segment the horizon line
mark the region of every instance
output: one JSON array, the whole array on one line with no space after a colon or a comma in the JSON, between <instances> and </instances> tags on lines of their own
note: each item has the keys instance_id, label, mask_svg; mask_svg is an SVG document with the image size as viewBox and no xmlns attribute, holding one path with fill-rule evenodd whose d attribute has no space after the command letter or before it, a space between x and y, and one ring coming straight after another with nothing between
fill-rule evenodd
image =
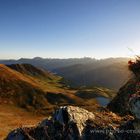
<instances>
[{"instance_id":1,"label":"horizon line","mask_svg":"<svg viewBox=\"0 0 140 140\"><path fill-rule=\"evenodd\" d=\"M62 58L58 57L42 57L36 56L38 57L27 57L13 58L0 58L0 60L14 60L27 59L94 59L98 60L107 59L112 59L110 58L115 59L119 58L117 59L122 58L127 58L125 59L129 58L132 59L137 56L129 57L131 56L127 57L129 56L124 56L110 57L106 57L100 58L92 57L88 56L90 57L86 56L82 57L60 57Z\"/></svg>"}]
</instances>

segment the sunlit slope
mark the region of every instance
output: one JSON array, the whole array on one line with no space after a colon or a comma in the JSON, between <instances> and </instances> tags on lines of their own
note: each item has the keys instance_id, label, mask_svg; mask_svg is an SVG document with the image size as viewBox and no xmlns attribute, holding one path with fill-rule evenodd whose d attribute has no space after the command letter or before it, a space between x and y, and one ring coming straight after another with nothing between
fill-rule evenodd
<instances>
[{"instance_id":1,"label":"sunlit slope","mask_svg":"<svg viewBox=\"0 0 140 140\"><path fill-rule=\"evenodd\" d=\"M6 66L1 64L0 67L0 102L3 103L18 105L18 106L26 108L30 110L36 110L43 111L47 112L52 111L53 107L59 104L67 104L71 103L72 104L81 103L84 101L78 97L74 95L74 91L69 90L62 82L62 78L46 71L44 71L35 67L31 65L25 64L21 65L15 64L17 65Z\"/></svg>"},{"instance_id":2,"label":"sunlit slope","mask_svg":"<svg viewBox=\"0 0 140 140\"><path fill-rule=\"evenodd\" d=\"M28 79L29 80L44 91L55 92L60 92L58 91L62 92L64 88L65 89L67 89L63 87L65 86L62 82L62 77L52 74L52 73L42 69L40 69L32 65L28 64L13 64L11 65L6 65L10 68L18 72L19 72L25 76L23 77L27 77Z\"/></svg>"},{"instance_id":3,"label":"sunlit slope","mask_svg":"<svg viewBox=\"0 0 140 140\"><path fill-rule=\"evenodd\" d=\"M33 107L38 109L39 108L45 106L50 106L50 105L47 100L47 99L44 98L44 93L35 82L31 79L27 77L22 74L11 69L4 65L0 65L0 92L1 102L6 102L11 104L15 104L22 107L28 108Z\"/></svg>"}]
</instances>

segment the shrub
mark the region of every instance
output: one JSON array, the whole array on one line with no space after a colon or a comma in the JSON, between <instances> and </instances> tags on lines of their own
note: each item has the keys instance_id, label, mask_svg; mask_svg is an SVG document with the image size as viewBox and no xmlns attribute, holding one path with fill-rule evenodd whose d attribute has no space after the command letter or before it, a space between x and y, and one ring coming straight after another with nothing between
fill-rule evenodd
<instances>
[{"instance_id":1,"label":"shrub","mask_svg":"<svg viewBox=\"0 0 140 140\"><path fill-rule=\"evenodd\" d=\"M129 65L129 69L137 76L139 73L140 75L140 57L138 56L137 56L135 61L130 60L128 63Z\"/></svg>"}]
</instances>

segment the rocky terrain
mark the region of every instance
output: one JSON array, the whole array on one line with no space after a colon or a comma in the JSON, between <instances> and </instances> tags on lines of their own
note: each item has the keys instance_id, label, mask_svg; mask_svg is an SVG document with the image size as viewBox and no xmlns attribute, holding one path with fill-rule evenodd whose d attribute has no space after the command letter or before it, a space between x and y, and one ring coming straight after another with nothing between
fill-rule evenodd
<instances>
[{"instance_id":1,"label":"rocky terrain","mask_svg":"<svg viewBox=\"0 0 140 140\"><path fill-rule=\"evenodd\" d=\"M36 126L28 127L22 127L17 129L10 132L6 139L7 140L61 140L133 140L139 140L140 138L140 96L136 96L131 98L130 102L129 103L130 110L133 115L134 116L129 116L129 115L122 117L119 116L107 110L103 110L92 112L90 112L84 109L78 107L72 106L66 106L58 108L50 118L46 119L41 122Z\"/></svg>"},{"instance_id":2,"label":"rocky terrain","mask_svg":"<svg viewBox=\"0 0 140 140\"><path fill-rule=\"evenodd\" d=\"M55 111L55 112L51 118L44 120L37 125L38 126L31 127L27 127L19 128L10 132L6 139L7 140L17 140L15 139L22 140L124 140L128 138L129 138L129 140L135 139L133 140L137 140L140 138L139 129L138 125L135 126L139 118L137 117L134 118L130 116L120 117L115 114L111 112L104 111L96 112L90 112L84 109L78 107L70 106L64 106ZM135 107L134 103L132 106Z\"/></svg>"}]
</instances>

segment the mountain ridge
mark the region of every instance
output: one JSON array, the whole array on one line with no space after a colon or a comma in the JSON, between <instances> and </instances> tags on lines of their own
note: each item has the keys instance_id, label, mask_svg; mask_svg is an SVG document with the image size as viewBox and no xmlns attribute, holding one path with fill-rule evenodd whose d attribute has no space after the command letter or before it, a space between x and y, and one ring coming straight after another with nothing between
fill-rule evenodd
<instances>
[{"instance_id":1,"label":"mountain ridge","mask_svg":"<svg viewBox=\"0 0 140 140\"><path fill-rule=\"evenodd\" d=\"M99 86L106 87L117 90L120 88L123 83L123 82L127 81L130 74L129 70L127 68L127 64L130 59L131 58L114 58L100 59L100 60L92 58L81 58L61 59L45 59L38 57L37 58L29 59L21 58L23 59L15 60L0 60L0 63L6 64L6 65L10 64L14 64L19 63L17 64L27 63L43 69L48 70L61 76L66 80L67 80L70 85L78 87L76 86ZM115 77L113 79L113 82L112 83L111 77ZM116 77L113 76L117 75ZM109 67L109 72L108 70ZM108 75L110 76L105 76Z\"/></svg>"}]
</instances>

